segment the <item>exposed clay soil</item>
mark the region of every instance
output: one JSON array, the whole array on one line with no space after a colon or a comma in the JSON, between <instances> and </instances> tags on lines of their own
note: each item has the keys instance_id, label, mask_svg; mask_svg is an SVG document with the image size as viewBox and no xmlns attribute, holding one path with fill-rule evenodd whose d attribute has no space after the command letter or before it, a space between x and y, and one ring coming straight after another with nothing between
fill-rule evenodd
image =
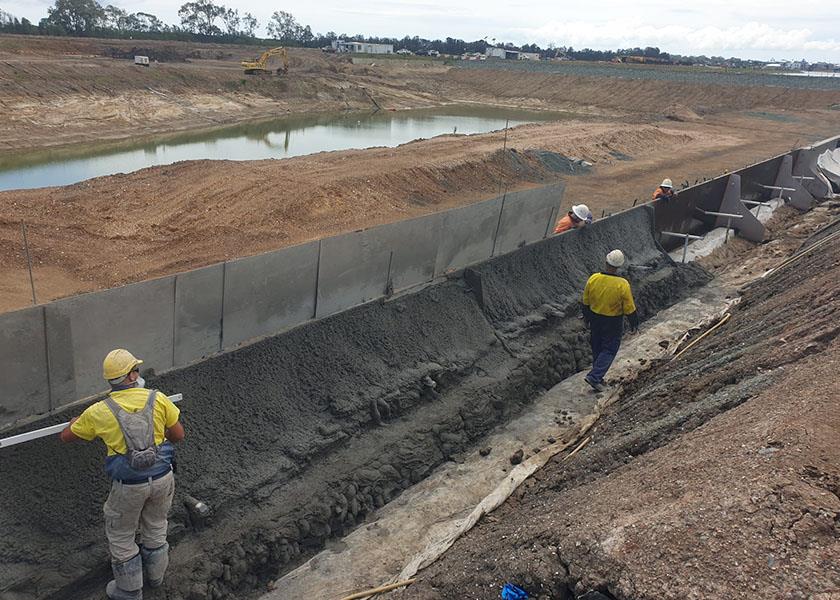
<instances>
[{"instance_id":1,"label":"exposed clay soil","mask_svg":"<svg viewBox=\"0 0 840 600\"><path fill-rule=\"evenodd\" d=\"M840 423L835 382L840 350L840 293L840 243L835 239L789 266L748 286L729 321L673 362L659 362L625 385L619 400L607 409L592 433L592 442L567 462L560 455L528 481L506 503L455 544L440 560L419 574L419 581L399 595L400 599L496 599L504 582L516 582L535 598L635 600L645 598L807 598L830 600L840 595L840 450L837 443ZM800 244L827 216L825 208L791 229L792 213L783 212L774 220L774 243L741 249L740 259L725 276L738 278L738 270L777 264ZM720 255L705 259L708 266L722 264Z\"/></svg>"},{"instance_id":2,"label":"exposed clay soil","mask_svg":"<svg viewBox=\"0 0 840 600\"><path fill-rule=\"evenodd\" d=\"M19 224L26 221L39 302L162 275L346 231L436 211L496 195L500 187L514 189L566 179L565 204L586 201L597 216L645 199L663 176L688 184L830 135L840 129L840 112L827 109L840 100L839 91L708 85L544 73L474 70L449 67L436 62L385 60L362 66L316 51L292 50L288 77L244 78L237 61L257 54L255 48L200 44L0 36L0 155L71 144L116 141L290 114L371 108L374 100L385 109L427 107L450 103L475 103L568 111L576 119L518 127L509 133L507 151L502 154L503 135L446 136L389 149L325 153L279 161L193 161L91 180L68 187L0 193L0 311L24 307L32 300ZM582 158L596 164L590 175L569 176L541 151ZM142 51L162 61L145 70L117 57Z\"/></svg>"}]
</instances>

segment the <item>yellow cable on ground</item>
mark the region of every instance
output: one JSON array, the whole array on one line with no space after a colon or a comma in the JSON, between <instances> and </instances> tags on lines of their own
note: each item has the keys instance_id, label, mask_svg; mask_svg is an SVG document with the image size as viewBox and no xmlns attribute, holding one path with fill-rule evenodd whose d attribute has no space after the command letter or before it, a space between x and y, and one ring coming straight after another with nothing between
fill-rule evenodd
<instances>
[{"instance_id":1,"label":"yellow cable on ground","mask_svg":"<svg viewBox=\"0 0 840 600\"><path fill-rule=\"evenodd\" d=\"M696 339L689 344L682 350L673 356L671 362L675 360L680 356L704 338L711 333L728 321L732 313L727 313L719 322Z\"/></svg>"},{"instance_id":2,"label":"yellow cable on ground","mask_svg":"<svg viewBox=\"0 0 840 600\"><path fill-rule=\"evenodd\" d=\"M381 593L393 590L398 588L407 586L415 582L414 578L406 580L359 592L343 598L340 600L358 600L372 596Z\"/></svg>"}]
</instances>

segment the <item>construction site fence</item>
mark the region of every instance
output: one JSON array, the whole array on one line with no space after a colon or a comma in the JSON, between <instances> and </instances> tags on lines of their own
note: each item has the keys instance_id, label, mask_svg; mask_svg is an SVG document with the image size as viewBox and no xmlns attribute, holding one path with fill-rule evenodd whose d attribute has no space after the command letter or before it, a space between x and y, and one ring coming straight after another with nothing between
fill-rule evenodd
<instances>
[{"instance_id":1,"label":"construction site fence","mask_svg":"<svg viewBox=\"0 0 840 600\"><path fill-rule=\"evenodd\" d=\"M214 354L235 349L244 343L396 293L427 284L448 274L549 237L561 212L562 182L540 188L510 193L466 206L221 263L170 276L67 298L0 315L0 429L5 429L104 392L101 359L111 348L127 347L158 373L193 363ZM704 216L703 211L718 211L732 181L739 182L743 199L765 200L774 195L769 189L786 169L797 175L814 176L817 154L839 146L836 137L681 190L676 200L650 202L657 239L665 248L681 243L661 234L665 231L688 233L705 231L717 225L715 218ZM798 180L815 197L827 196L817 177ZM613 219L631 219L628 211L606 217Z\"/></svg>"}]
</instances>

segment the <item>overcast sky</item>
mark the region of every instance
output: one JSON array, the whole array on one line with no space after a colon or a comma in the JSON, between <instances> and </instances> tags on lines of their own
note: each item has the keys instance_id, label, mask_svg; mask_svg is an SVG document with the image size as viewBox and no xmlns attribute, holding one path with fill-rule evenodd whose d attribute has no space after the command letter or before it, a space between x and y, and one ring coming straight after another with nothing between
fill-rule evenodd
<instances>
[{"instance_id":1,"label":"overcast sky","mask_svg":"<svg viewBox=\"0 0 840 600\"><path fill-rule=\"evenodd\" d=\"M400 37L414 35L432 39L450 36L471 41L485 37L517 44L534 42L544 47L549 44L600 49L654 46L673 53L736 56L743 58L824 60L840 63L840 2L836 0L705 0L690 5L676 1L607 0L592 5L584 1L572 3L556 0L290 0L283 3L236 0L215 0L219 4L253 13L263 27L273 11L284 10L293 14L301 24L310 25L313 31ZM116 0L110 2L130 12L151 12L170 24L180 23L176 13L182 1L146 0ZM47 0L0 0L0 9L37 22L54 2Z\"/></svg>"}]
</instances>

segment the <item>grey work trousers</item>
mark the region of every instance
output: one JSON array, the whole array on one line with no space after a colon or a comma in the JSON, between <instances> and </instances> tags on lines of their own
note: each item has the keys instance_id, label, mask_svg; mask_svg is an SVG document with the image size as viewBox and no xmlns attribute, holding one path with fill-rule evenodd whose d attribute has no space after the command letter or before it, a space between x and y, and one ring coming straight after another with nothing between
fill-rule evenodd
<instances>
[{"instance_id":1,"label":"grey work trousers","mask_svg":"<svg viewBox=\"0 0 840 600\"><path fill-rule=\"evenodd\" d=\"M167 517L173 500L175 485L174 474L171 472L159 479L139 484L127 485L113 480L109 495L104 505L105 530L111 556L115 562L125 562L138 554L139 550L135 540L138 527L141 533L141 542L145 548L153 549L161 546L166 542L167 526Z\"/></svg>"}]
</instances>

